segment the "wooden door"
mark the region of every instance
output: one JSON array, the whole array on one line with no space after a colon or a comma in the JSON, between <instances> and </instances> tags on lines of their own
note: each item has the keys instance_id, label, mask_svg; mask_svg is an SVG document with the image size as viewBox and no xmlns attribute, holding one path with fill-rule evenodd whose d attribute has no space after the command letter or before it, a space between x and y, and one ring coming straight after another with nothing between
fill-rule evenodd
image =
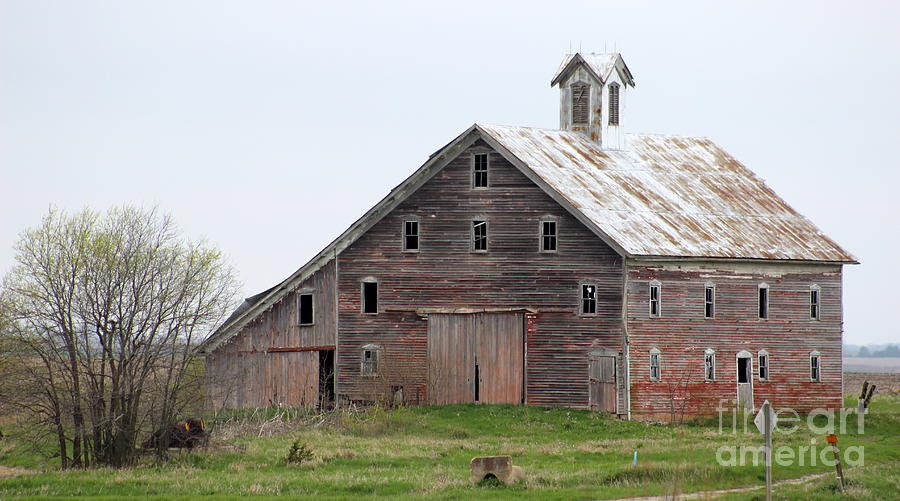
<instances>
[{"instance_id":1,"label":"wooden door","mask_svg":"<svg viewBox=\"0 0 900 501\"><path fill-rule=\"evenodd\" d=\"M430 314L428 318L428 400L430 404L435 405L458 403L470 403L474 401L474 370L475 366L474 345L474 320L472 315Z\"/></svg>"},{"instance_id":2,"label":"wooden door","mask_svg":"<svg viewBox=\"0 0 900 501\"><path fill-rule=\"evenodd\" d=\"M597 411L616 412L616 356L592 356L590 362L590 405L591 409Z\"/></svg>"},{"instance_id":3,"label":"wooden door","mask_svg":"<svg viewBox=\"0 0 900 501\"><path fill-rule=\"evenodd\" d=\"M523 402L524 370L524 318L522 314L500 313L483 313L474 316L476 338L477 390L478 401L487 404L509 403L518 404Z\"/></svg>"}]
</instances>

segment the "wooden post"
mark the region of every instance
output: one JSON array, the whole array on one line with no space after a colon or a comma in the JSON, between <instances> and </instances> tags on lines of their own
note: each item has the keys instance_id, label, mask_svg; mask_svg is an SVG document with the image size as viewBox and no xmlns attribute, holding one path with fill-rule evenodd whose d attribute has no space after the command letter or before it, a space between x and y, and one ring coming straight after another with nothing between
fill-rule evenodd
<instances>
[{"instance_id":1,"label":"wooden post","mask_svg":"<svg viewBox=\"0 0 900 501\"><path fill-rule=\"evenodd\" d=\"M840 488L844 492L845 485L840 458L840 454L839 449L837 445L837 437L834 433L826 437L826 441L831 444L835 460L835 466Z\"/></svg>"},{"instance_id":2,"label":"wooden post","mask_svg":"<svg viewBox=\"0 0 900 501\"><path fill-rule=\"evenodd\" d=\"M766 487L766 501L771 501L772 497L772 430L773 426L771 412L771 405L767 400L763 405L764 426L765 448L765 465Z\"/></svg>"}]
</instances>

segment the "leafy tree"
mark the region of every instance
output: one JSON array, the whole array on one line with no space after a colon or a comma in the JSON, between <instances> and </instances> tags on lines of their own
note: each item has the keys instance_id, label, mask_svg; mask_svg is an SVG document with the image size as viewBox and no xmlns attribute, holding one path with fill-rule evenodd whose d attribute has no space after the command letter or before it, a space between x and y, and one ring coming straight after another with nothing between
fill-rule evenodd
<instances>
[{"instance_id":1,"label":"leafy tree","mask_svg":"<svg viewBox=\"0 0 900 501\"><path fill-rule=\"evenodd\" d=\"M866 346L861 346L857 354L858 357L869 357L871 356L870 352Z\"/></svg>"},{"instance_id":2,"label":"leafy tree","mask_svg":"<svg viewBox=\"0 0 900 501\"><path fill-rule=\"evenodd\" d=\"M39 226L23 232L16 247L16 263L4 280L0 303L5 305L3 337L18 346L21 377L17 402L36 416L55 435L62 466L125 465L133 461L141 429L167 428L180 411L195 366L197 344L233 305L237 288L234 273L214 247L182 237L171 217L153 209L123 206L102 214L86 209L72 215L52 208Z\"/></svg>"}]
</instances>

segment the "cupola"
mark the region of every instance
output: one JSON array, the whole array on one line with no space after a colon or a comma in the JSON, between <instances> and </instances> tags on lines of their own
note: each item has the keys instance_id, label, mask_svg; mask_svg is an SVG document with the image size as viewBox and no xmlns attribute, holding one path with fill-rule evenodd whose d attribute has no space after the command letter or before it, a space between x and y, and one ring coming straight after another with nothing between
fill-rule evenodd
<instances>
[{"instance_id":1,"label":"cupola","mask_svg":"<svg viewBox=\"0 0 900 501\"><path fill-rule=\"evenodd\" d=\"M551 82L551 86L558 85L560 90L560 129L580 132L602 147L608 149L625 149L624 119L625 115L626 91L628 87L634 87L634 79L620 54L575 53L567 55Z\"/></svg>"}]
</instances>

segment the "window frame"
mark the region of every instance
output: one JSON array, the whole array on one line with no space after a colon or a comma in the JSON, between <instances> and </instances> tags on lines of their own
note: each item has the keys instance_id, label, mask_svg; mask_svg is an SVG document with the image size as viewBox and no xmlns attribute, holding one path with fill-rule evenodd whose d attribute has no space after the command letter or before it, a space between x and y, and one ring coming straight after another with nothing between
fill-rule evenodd
<instances>
[{"instance_id":1,"label":"window frame","mask_svg":"<svg viewBox=\"0 0 900 501\"><path fill-rule=\"evenodd\" d=\"M704 285L704 318L709 319L715 319L716 299L716 285L711 282L706 282ZM707 297L711 290L711 297Z\"/></svg>"},{"instance_id":2,"label":"window frame","mask_svg":"<svg viewBox=\"0 0 900 501\"><path fill-rule=\"evenodd\" d=\"M313 289L302 289L297 291L296 305L297 307L297 326L302 327L315 325L316 316L315 299L315 294ZM302 296L310 296L311 321L307 323L302 322Z\"/></svg>"},{"instance_id":3,"label":"window frame","mask_svg":"<svg viewBox=\"0 0 900 501\"><path fill-rule=\"evenodd\" d=\"M539 252L547 254L554 254L558 252L559 238L559 224L557 216L545 216L540 219L539 226ZM544 225L547 223L552 223L554 231L552 238L554 248L550 250L544 248L544 240L547 236L544 232Z\"/></svg>"},{"instance_id":4,"label":"window frame","mask_svg":"<svg viewBox=\"0 0 900 501\"><path fill-rule=\"evenodd\" d=\"M704 352L704 380L707 382L714 382L716 379L716 357L715 350L711 349L706 349Z\"/></svg>"},{"instance_id":5,"label":"window frame","mask_svg":"<svg viewBox=\"0 0 900 501\"><path fill-rule=\"evenodd\" d=\"M608 86L608 108L607 112L608 118L608 126L620 126L621 95L620 88L622 86L617 82L611 82ZM615 99L613 99L613 94L615 94ZM612 105L615 101L615 106Z\"/></svg>"},{"instance_id":6,"label":"window frame","mask_svg":"<svg viewBox=\"0 0 900 501\"><path fill-rule=\"evenodd\" d=\"M811 284L809 292L809 308L810 320L821 320L821 287L817 284Z\"/></svg>"},{"instance_id":7,"label":"window frame","mask_svg":"<svg viewBox=\"0 0 900 501\"><path fill-rule=\"evenodd\" d=\"M757 316L758 320L767 320L771 317L770 304L770 297L771 291L770 287L766 282L758 283L757 294ZM763 296L765 296L765 301L763 301Z\"/></svg>"},{"instance_id":8,"label":"window frame","mask_svg":"<svg viewBox=\"0 0 900 501\"><path fill-rule=\"evenodd\" d=\"M809 372L810 382L815 382L817 383L822 381L822 373L821 354L818 350L814 350L809 353Z\"/></svg>"},{"instance_id":9,"label":"window frame","mask_svg":"<svg viewBox=\"0 0 900 501\"><path fill-rule=\"evenodd\" d=\"M771 376L770 363L771 358L767 350L760 350L757 355L758 381L765 382L769 381ZM763 368L765 368L765 376L763 376ZM763 363L763 359L765 359L765 363Z\"/></svg>"},{"instance_id":10,"label":"window frame","mask_svg":"<svg viewBox=\"0 0 900 501\"><path fill-rule=\"evenodd\" d=\"M597 316L599 304L597 291L598 292L597 282L593 280L583 280L579 282L578 293L579 302L578 311L578 316L590 317ZM586 299L585 296L585 287L593 287L593 312L586 312L584 308Z\"/></svg>"},{"instance_id":11,"label":"window frame","mask_svg":"<svg viewBox=\"0 0 900 501\"><path fill-rule=\"evenodd\" d=\"M380 346L376 344L370 343L361 347L360 360L360 376L365 377L378 377L380 372L381 362L381 354L382 350ZM366 360L366 353L374 353L374 363Z\"/></svg>"},{"instance_id":12,"label":"window frame","mask_svg":"<svg viewBox=\"0 0 900 501\"><path fill-rule=\"evenodd\" d=\"M365 315L377 315L380 307L380 292L379 281L373 277L366 277L360 281L360 312ZM374 284L375 288L375 311L367 311L366 290L365 292L366 284Z\"/></svg>"},{"instance_id":13,"label":"window frame","mask_svg":"<svg viewBox=\"0 0 900 501\"><path fill-rule=\"evenodd\" d=\"M570 84L570 103L569 101L571 125L574 126L589 126L591 123L591 113L592 109L591 100L592 86L590 83L579 80ZM576 121L575 102L575 91L576 87L585 89L587 102L585 107L586 109L586 115L583 122L579 121Z\"/></svg>"},{"instance_id":14,"label":"window frame","mask_svg":"<svg viewBox=\"0 0 900 501\"><path fill-rule=\"evenodd\" d=\"M471 159L470 182L471 188L477 190L486 190L490 188L490 170L491 158L490 151L486 150L476 150L472 152ZM483 171L476 169L478 162L476 157L484 156L485 160L483 172L484 174L484 186L479 186L477 183L477 174Z\"/></svg>"},{"instance_id":15,"label":"window frame","mask_svg":"<svg viewBox=\"0 0 900 501\"><path fill-rule=\"evenodd\" d=\"M489 220L485 217L481 216L481 217L472 218L470 222L470 252L477 253L487 253L489 250ZM484 224L484 249L477 249L476 224L479 222Z\"/></svg>"},{"instance_id":16,"label":"window frame","mask_svg":"<svg viewBox=\"0 0 900 501\"><path fill-rule=\"evenodd\" d=\"M650 356L649 363L649 375L650 381L661 381L661 352L658 348L654 347L649 352ZM653 373L655 368L655 374Z\"/></svg>"},{"instance_id":17,"label":"window frame","mask_svg":"<svg viewBox=\"0 0 900 501\"><path fill-rule=\"evenodd\" d=\"M657 318L661 317L661 282L657 280L653 280L648 283L648 316L651 318ZM656 288L656 299L653 298L653 292ZM656 303L656 310L654 314L654 300Z\"/></svg>"},{"instance_id":18,"label":"window frame","mask_svg":"<svg viewBox=\"0 0 900 501\"><path fill-rule=\"evenodd\" d=\"M417 216L406 216L402 218L401 235L401 247L403 252L412 253L418 253L421 248L421 219ZM409 248L407 244L407 223L415 223L416 231L415 235L416 241L416 248Z\"/></svg>"}]
</instances>

